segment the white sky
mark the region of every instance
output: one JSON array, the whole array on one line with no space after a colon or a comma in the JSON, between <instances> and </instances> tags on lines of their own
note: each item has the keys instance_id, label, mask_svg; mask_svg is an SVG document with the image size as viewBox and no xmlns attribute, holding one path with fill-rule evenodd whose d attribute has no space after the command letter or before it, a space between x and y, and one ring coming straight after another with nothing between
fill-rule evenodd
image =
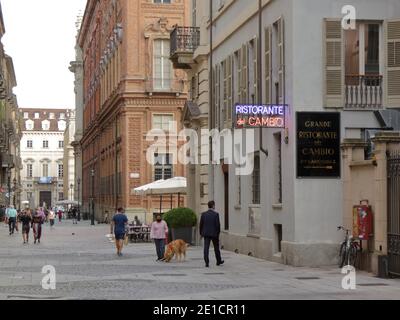
<instances>
[{"instance_id":1,"label":"white sky","mask_svg":"<svg viewBox=\"0 0 400 320\"><path fill-rule=\"evenodd\" d=\"M68 69L69 63L75 59L74 51L76 32L75 22L80 10L83 14L86 4L86 0L1 0L6 32L2 40L7 54L13 58L18 85L13 92L17 95L19 107L66 108L75 108L74 85L74 76Z\"/></svg>"}]
</instances>

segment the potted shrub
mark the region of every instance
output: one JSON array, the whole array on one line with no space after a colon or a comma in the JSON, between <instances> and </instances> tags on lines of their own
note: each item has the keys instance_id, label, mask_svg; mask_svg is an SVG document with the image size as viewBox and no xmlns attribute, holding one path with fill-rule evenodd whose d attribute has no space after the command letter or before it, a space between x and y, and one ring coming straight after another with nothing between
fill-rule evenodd
<instances>
[{"instance_id":1,"label":"potted shrub","mask_svg":"<svg viewBox=\"0 0 400 320\"><path fill-rule=\"evenodd\" d=\"M192 243L192 234L193 228L197 223L197 217L194 211L188 208L176 208L164 214L163 218L167 223L170 230L172 236L172 240L181 239L190 244Z\"/></svg>"}]
</instances>

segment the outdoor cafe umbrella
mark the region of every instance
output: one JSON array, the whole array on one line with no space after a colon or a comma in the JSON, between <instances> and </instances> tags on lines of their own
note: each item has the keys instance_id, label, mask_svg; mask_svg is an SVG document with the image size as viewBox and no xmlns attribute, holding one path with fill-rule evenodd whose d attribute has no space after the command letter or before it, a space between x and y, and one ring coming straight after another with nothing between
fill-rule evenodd
<instances>
[{"instance_id":1,"label":"outdoor cafe umbrella","mask_svg":"<svg viewBox=\"0 0 400 320\"><path fill-rule=\"evenodd\" d=\"M180 203L180 194L186 194L187 188L187 179L183 177L176 177L166 180L160 180L138 188L134 189L135 193L141 195L160 195L160 214L162 210L162 199L163 195L167 194L171 194L171 210L172 208L172 194L178 194L178 203Z\"/></svg>"}]
</instances>

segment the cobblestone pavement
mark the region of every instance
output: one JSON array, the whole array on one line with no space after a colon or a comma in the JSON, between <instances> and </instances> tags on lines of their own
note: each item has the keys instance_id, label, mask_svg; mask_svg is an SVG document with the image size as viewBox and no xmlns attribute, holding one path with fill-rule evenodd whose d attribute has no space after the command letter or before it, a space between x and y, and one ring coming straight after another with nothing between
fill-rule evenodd
<instances>
[{"instance_id":1,"label":"cobblestone pavement","mask_svg":"<svg viewBox=\"0 0 400 320\"><path fill-rule=\"evenodd\" d=\"M86 221L76 226L67 221L56 225L52 230L46 224L41 244L23 245L20 232L10 237L5 226L0 224L0 299L170 299L174 300L195 299L205 300L220 299L384 299L400 299L400 280L379 279L362 272L357 273L357 290L348 291L341 289L342 275L339 269L334 267L316 268L295 268L223 251L225 266L218 267L211 263L211 269L204 268L201 248L189 248L187 262L179 263L174 261L168 264L155 261L155 250L153 244L129 244L124 250L124 256L120 258L116 256L114 246L105 235L109 232L109 226L101 225L91 227ZM43 290L41 284L43 275L41 272L44 265L51 265L55 267L57 280L56 290Z\"/></svg>"}]
</instances>

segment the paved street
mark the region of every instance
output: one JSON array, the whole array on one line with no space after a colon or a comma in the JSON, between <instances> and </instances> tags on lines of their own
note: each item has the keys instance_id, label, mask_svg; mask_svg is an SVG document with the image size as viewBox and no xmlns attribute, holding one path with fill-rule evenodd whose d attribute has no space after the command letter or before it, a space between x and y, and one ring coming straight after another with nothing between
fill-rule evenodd
<instances>
[{"instance_id":1,"label":"paved street","mask_svg":"<svg viewBox=\"0 0 400 320\"><path fill-rule=\"evenodd\" d=\"M109 232L109 226L102 225L91 228L86 221L75 227L71 222L63 222L50 231L49 226L45 226L43 240L40 245L23 245L20 233L10 237L4 225L0 225L0 299L174 299L338 299L400 299L400 280L387 280L375 278L365 273L357 273L357 291L345 291L341 289L342 276L338 268L294 268L228 252L222 252L227 265L216 267L214 262L209 270L204 268L201 248L189 248L187 261L183 263L174 262L169 264L155 262L155 251L152 244L131 244L125 248L125 255L121 258L116 257L113 244L104 236ZM44 265L54 265L57 273L57 288L53 291L44 291L41 286L42 275L41 270Z\"/></svg>"}]
</instances>

